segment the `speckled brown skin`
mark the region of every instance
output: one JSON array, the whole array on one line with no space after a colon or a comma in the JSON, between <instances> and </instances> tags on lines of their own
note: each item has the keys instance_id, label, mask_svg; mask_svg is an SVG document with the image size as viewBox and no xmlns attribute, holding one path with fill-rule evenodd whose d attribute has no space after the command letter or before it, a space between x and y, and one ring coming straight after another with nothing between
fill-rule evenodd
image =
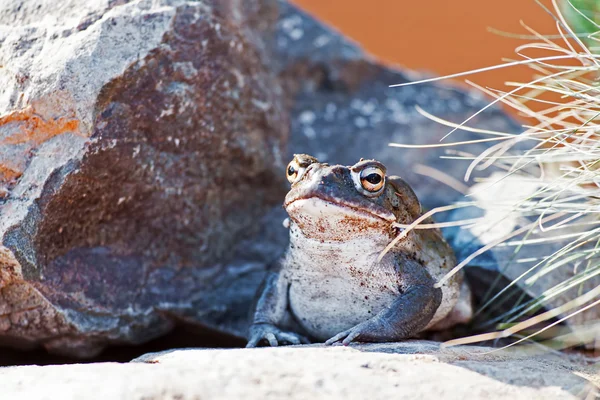
<instances>
[{"instance_id":1,"label":"speckled brown skin","mask_svg":"<svg viewBox=\"0 0 600 400\"><path fill-rule=\"evenodd\" d=\"M290 244L276 271L269 274L260 290L249 334L248 347L254 347L264 340L271 345L306 342L306 336L330 344L340 341L345 344L355 340L380 342L406 339L426 329L444 328L471 317L470 294L459 273L440 288L433 285L454 266L456 261L451 249L437 229L414 229L379 261L378 257L399 232L392 223L409 224L421 216L421 206L410 186L398 176L386 176L385 166L375 160L362 160L353 166L330 165L319 162L309 155L296 155L287 171L292 185L283 205L289 214ZM379 176L370 175L374 185L365 178L373 173Z\"/></svg>"}]
</instances>

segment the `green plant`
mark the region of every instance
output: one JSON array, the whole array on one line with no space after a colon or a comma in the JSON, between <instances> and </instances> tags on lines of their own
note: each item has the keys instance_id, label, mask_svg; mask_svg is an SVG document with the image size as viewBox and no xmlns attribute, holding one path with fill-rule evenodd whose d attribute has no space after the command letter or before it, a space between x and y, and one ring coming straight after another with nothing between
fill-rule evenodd
<instances>
[{"instance_id":1,"label":"green plant","mask_svg":"<svg viewBox=\"0 0 600 400\"><path fill-rule=\"evenodd\" d=\"M588 35L594 35L597 31L597 26L600 21L600 2L596 0L569 0L571 1L563 0L560 5L561 11L575 33L583 36L590 47L593 47L595 41L586 39Z\"/></svg>"}]
</instances>

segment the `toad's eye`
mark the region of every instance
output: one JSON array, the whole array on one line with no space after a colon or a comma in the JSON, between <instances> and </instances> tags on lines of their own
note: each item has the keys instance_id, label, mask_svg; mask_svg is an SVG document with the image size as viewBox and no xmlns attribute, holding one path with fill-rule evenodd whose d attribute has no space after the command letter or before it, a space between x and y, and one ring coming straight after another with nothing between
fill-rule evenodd
<instances>
[{"instance_id":1,"label":"toad's eye","mask_svg":"<svg viewBox=\"0 0 600 400\"><path fill-rule=\"evenodd\" d=\"M288 180L292 185L297 182L302 178L304 174L311 165L318 163L317 159L309 155L305 154L295 154L293 159L288 165L286 171L286 175Z\"/></svg>"},{"instance_id":2,"label":"toad's eye","mask_svg":"<svg viewBox=\"0 0 600 400\"><path fill-rule=\"evenodd\" d=\"M287 173L286 173L288 181L293 184L294 183L302 176L306 168L302 167L300 167L295 159L289 163L287 169Z\"/></svg>"},{"instance_id":3,"label":"toad's eye","mask_svg":"<svg viewBox=\"0 0 600 400\"><path fill-rule=\"evenodd\" d=\"M360 183L364 189L370 192L375 192L380 191L384 184L384 178L385 174L382 170L376 167L369 167L364 169L360 173Z\"/></svg>"}]
</instances>

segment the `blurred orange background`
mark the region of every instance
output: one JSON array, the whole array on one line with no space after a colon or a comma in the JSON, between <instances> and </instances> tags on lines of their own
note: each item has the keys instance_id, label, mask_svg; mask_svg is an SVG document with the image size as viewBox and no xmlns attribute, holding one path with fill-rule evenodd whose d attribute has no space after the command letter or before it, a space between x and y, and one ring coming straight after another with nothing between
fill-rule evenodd
<instances>
[{"instance_id":1,"label":"blurred orange background","mask_svg":"<svg viewBox=\"0 0 600 400\"><path fill-rule=\"evenodd\" d=\"M505 58L515 59L514 47L527 43L526 40L510 38L489 32L488 27L510 33L529 34L520 24L520 19L541 34L557 34L555 20L533 0L429 0L425 1L393 0L292 0L295 4L333 26L359 43L368 52L385 62L442 75L498 64ZM515 67L469 76L470 80L482 85L498 89L504 88L503 83L508 80L529 81L533 74L527 67ZM543 0L544 4L552 9L551 1ZM463 77L458 81L465 82Z\"/></svg>"}]
</instances>

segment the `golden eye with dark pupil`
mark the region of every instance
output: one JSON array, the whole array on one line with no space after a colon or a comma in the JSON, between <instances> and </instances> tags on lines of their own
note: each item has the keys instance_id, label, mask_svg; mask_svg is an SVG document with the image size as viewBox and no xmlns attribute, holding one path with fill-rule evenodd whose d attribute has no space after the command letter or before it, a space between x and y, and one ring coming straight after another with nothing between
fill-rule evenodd
<instances>
[{"instance_id":1,"label":"golden eye with dark pupil","mask_svg":"<svg viewBox=\"0 0 600 400\"><path fill-rule=\"evenodd\" d=\"M288 164L287 170L286 172L288 181L292 184L295 183L303 172L305 168L300 167L296 161L297 160L294 160Z\"/></svg>"},{"instance_id":2,"label":"golden eye with dark pupil","mask_svg":"<svg viewBox=\"0 0 600 400\"><path fill-rule=\"evenodd\" d=\"M291 165L289 165L287 171L288 176L290 176L290 177L297 173L296 169Z\"/></svg>"},{"instance_id":3,"label":"golden eye with dark pupil","mask_svg":"<svg viewBox=\"0 0 600 400\"><path fill-rule=\"evenodd\" d=\"M292 185L301 180L304 174L307 170L312 164L318 163L317 159L309 155L303 154L295 154L293 159L288 165L286 171L287 179Z\"/></svg>"},{"instance_id":4,"label":"golden eye with dark pupil","mask_svg":"<svg viewBox=\"0 0 600 400\"><path fill-rule=\"evenodd\" d=\"M360 172L360 180L362 187L366 190L370 192L376 192L380 190L383 186L384 182L384 173L379 168L373 167L368 168Z\"/></svg>"},{"instance_id":5,"label":"golden eye with dark pupil","mask_svg":"<svg viewBox=\"0 0 600 400\"><path fill-rule=\"evenodd\" d=\"M380 183L382 179L381 176L375 173L371 173L373 174L370 174L364 178L366 181L374 185L376 185Z\"/></svg>"}]
</instances>

